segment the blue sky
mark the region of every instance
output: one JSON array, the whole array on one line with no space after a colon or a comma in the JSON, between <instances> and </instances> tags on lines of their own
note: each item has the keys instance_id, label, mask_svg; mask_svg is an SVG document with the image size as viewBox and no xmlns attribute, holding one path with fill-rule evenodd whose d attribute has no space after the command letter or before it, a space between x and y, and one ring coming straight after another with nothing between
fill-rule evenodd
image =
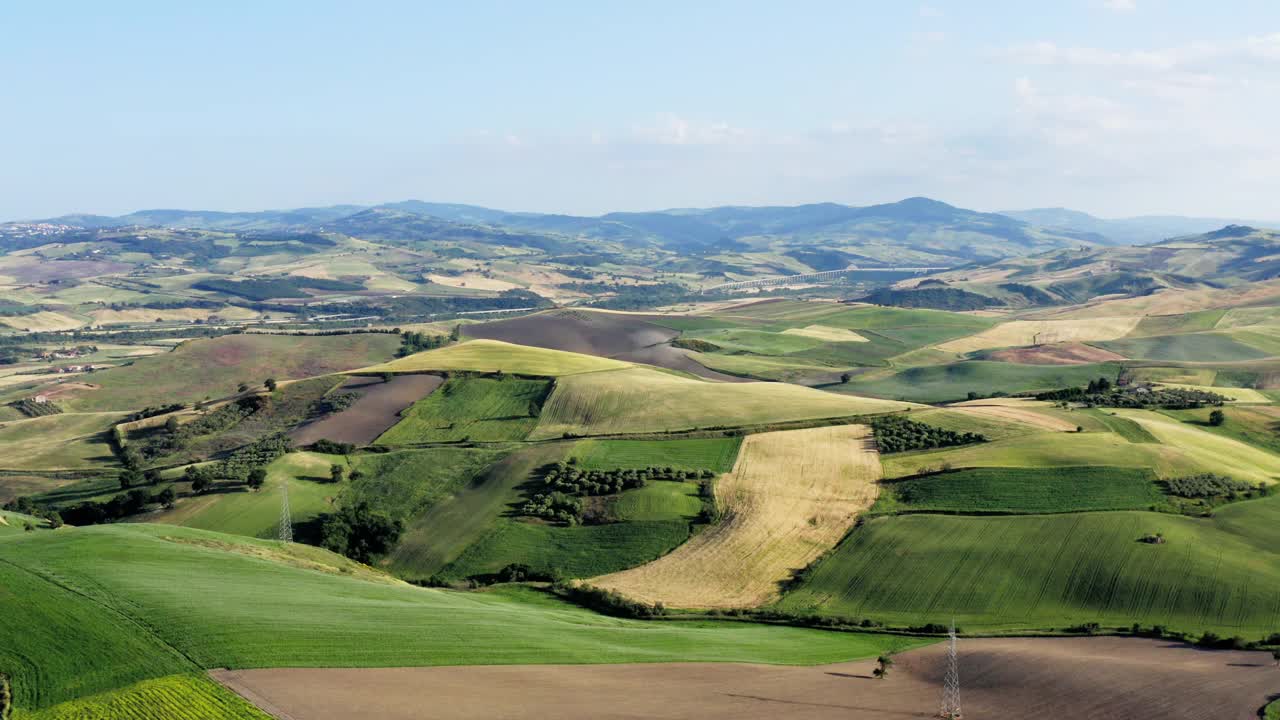
<instances>
[{"instance_id":1,"label":"blue sky","mask_svg":"<svg viewBox=\"0 0 1280 720\"><path fill-rule=\"evenodd\" d=\"M1280 3L1268 0L1211 3L1168 0L1070 0L1035 2L494 2L15 2L0 4L0 218L28 218L75 212L119 213L151 207L254 209L415 198L527 210L583 213L718 204L873 203L920 194L983 210L1063 205L1109 216L1159 213L1261 218L1280 217Z\"/></svg>"}]
</instances>

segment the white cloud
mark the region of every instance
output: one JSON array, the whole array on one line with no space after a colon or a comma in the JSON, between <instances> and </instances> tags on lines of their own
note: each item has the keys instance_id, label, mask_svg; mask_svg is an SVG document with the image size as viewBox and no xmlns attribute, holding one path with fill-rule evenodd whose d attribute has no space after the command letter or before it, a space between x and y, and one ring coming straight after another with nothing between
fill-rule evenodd
<instances>
[{"instance_id":1,"label":"white cloud","mask_svg":"<svg viewBox=\"0 0 1280 720\"><path fill-rule=\"evenodd\" d=\"M1136 0L1103 0L1103 7L1111 11L1124 12L1131 12L1137 9Z\"/></svg>"}]
</instances>

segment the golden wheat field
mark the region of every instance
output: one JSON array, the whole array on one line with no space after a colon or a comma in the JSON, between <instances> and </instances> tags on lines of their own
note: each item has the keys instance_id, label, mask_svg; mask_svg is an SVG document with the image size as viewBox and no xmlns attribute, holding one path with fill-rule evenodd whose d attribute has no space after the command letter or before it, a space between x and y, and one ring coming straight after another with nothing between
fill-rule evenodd
<instances>
[{"instance_id":1,"label":"golden wheat field","mask_svg":"<svg viewBox=\"0 0 1280 720\"><path fill-rule=\"evenodd\" d=\"M717 479L715 493L722 520L662 558L638 568L593 579L591 583L648 602L659 602L676 607L748 607L762 604L777 595L779 584L839 542L859 514L876 500L881 469L868 426L847 425L749 435L744 442L733 471Z\"/></svg>"},{"instance_id":2,"label":"golden wheat field","mask_svg":"<svg viewBox=\"0 0 1280 720\"><path fill-rule=\"evenodd\" d=\"M1042 429L1060 432L1074 432L1077 425L1061 418L1037 411L1036 407L1048 407L1050 404L1037 401L1010 398L1006 399L978 400L950 405L950 409L966 414L1020 423Z\"/></svg>"},{"instance_id":3,"label":"golden wheat field","mask_svg":"<svg viewBox=\"0 0 1280 720\"><path fill-rule=\"evenodd\" d=\"M829 342L868 342L867 338L851 330L820 325L810 325L802 328L791 328L784 330L782 334L789 334L812 338Z\"/></svg>"},{"instance_id":4,"label":"golden wheat field","mask_svg":"<svg viewBox=\"0 0 1280 720\"><path fill-rule=\"evenodd\" d=\"M1067 342L1112 340L1125 336L1136 327L1142 317L1135 315L1123 317L1084 318L1068 320L1016 320L1001 324L974 335L956 339L938 345L938 349L962 353L992 348L1009 347Z\"/></svg>"}]
</instances>

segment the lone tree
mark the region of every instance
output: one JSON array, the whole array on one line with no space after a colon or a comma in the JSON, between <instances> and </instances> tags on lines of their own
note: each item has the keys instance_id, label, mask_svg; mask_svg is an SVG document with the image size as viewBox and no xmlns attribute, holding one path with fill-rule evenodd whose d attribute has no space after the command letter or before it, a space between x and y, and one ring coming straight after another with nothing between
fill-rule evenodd
<instances>
[{"instance_id":1,"label":"lone tree","mask_svg":"<svg viewBox=\"0 0 1280 720\"><path fill-rule=\"evenodd\" d=\"M874 669L873 674L877 679L884 679L888 674L891 667L893 666L894 662L890 656L882 655L877 658L877 667Z\"/></svg>"},{"instance_id":2,"label":"lone tree","mask_svg":"<svg viewBox=\"0 0 1280 720\"><path fill-rule=\"evenodd\" d=\"M1271 653L1276 666L1280 668L1280 649L1272 649Z\"/></svg>"},{"instance_id":3,"label":"lone tree","mask_svg":"<svg viewBox=\"0 0 1280 720\"><path fill-rule=\"evenodd\" d=\"M261 467L254 467L249 473L247 479L247 483L250 488L254 490L258 490L264 485L267 474L265 469Z\"/></svg>"},{"instance_id":4,"label":"lone tree","mask_svg":"<svg viewBox=\"0 0 1280 720\"><path fill-rule=\"evenodd\" d=\"M1214 409L1209 415L1209 424L1213 426L1220 426L1224 424L1226 419L1225 414L1221 409Z\"/></svg>"},{"instance_id":5,"label":"lone tree","mask_svg":"<svg viewBox=\"0 0 1280 720\"><path fill-rule=\"evenodd\" d=\"M343 480L345 472L344 468L340 465L336 464L332 464L330 468L330 477L333 482L340 482Z\"/></svg>"},{"instance_id":6,"label":"lone tree","mask_svg":"<svg viewBox=\"0 0 1280 720\"><path fill-rule=\"evenodd\" d=\"M277 383L274 378L268 377L264 382L264 386L268 392L275 392L277 387Z\"/></svg>"},{"instance_id":7,"label":"lone tree","mask_svg":"<svg viewBox=\"0 0 1280 720\"><path fill-rule=\"evenodd\" d=\"M455 324L452 328L448 339L452 342L458 342L461 338L461 323Z\"/></svg>"},{"instance_id":8,"label":"lone tree","mask_svg":"<svg viewBox=\"0 0 1280 720\"><path fill-rule=\"evenodd\" d=\"M850 381L852 377L850 373L846 372L847 373L842 373L841 378L841 383L846 384Z\"/></svg>"}]
</instances>

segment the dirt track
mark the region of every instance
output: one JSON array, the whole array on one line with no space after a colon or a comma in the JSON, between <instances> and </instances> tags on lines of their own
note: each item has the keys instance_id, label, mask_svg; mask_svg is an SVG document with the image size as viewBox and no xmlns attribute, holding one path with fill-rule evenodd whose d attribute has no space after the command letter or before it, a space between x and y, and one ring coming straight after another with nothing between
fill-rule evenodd
<instances>
[{"instance_id":1,"label":"dirt track","mask_svg":"<svg viewBox=\"0 0 1280 720\"><path fill-rule=\"evenodd\" d=\"M290 432L290 438L297 445L307 445L322 439L359 445L369 444L398 421L400 412L418 400L430 394L443 383L443 376L421 374L417 375L399 375L386 382L376 378L354 377L345 382L341 390L359 393L360 397L345 410L299 427Z\"/></svg>"},{"instance_id":2,"label":"dirt track","mask_svg":"<svg viewBox=\"0 0 1280 720\"><path fill-rule=\"evenodd\" d=\"M887 680L872 680L873 660L814 667L729 664L665 664L556 666L497 666L375 669L278 669L213 672L214 677L283 720L337 720L364 716L383 720L527 718L687 718L737 720L871 720L937 717L944 647L936 645L899 655ZM965 719L1013 720L1056 717L1097 720L1247 720L1272 696L1280 692L1280 673L1267 654L1201 650L1160 641L1123 638L961 640L960 671Z\"/></svg>"},{"instance_id":3,"label":"dirt track","mask_svg":"<svg viewBox=\"0 0 1280 720\"><path fill-rule=\"evenodd\" d=\"M686 372L710 379L731 382L746 382L750 380L710 370L688 357L686 351L670 346L669 341L680 335L677 331L649 322L645 316L575 310L555 310L521 317L466 326L464 331L468 337L498 340L523 345L560 350L647 364Z\"/></svg>"}]
</instances>

